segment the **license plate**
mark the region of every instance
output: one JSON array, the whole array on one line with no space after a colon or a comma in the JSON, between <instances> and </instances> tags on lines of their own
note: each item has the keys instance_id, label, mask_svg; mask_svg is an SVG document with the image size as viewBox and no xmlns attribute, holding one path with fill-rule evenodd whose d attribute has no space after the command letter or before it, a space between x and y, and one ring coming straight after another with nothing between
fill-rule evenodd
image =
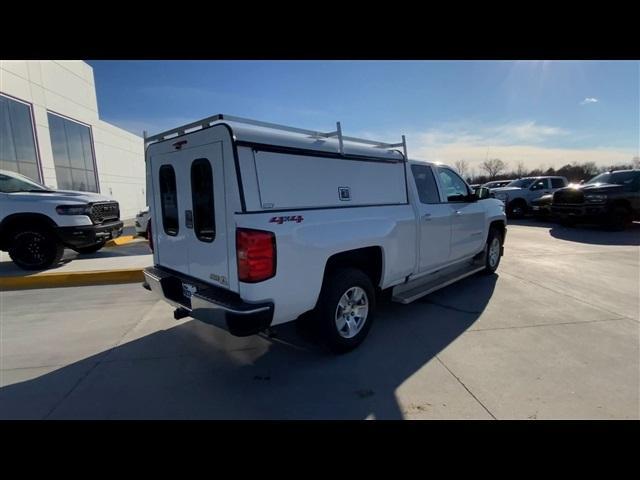
<instances>
[{"instance_id":1,"label":"license plate","mask_svg":"<svg viewBox=\"0 0 640 480\"><path fill-rule=\"evenodd\" d=\"M185 297L190 299L193 293L195 293L197 289L194 285L183 283L182 286L183 294Z\"/></svg>"}]
</instances>

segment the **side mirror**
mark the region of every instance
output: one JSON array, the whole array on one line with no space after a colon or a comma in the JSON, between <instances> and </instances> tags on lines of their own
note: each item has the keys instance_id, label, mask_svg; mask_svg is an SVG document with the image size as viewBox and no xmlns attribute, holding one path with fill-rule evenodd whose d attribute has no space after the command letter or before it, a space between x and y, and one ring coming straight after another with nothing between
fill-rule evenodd
<instances>
[{"instance_id":1,"label":"side mirror","mask_svg":"<svg viewBox=\"0 0 640 480\"><path fill-rule=\"evenodd\" d=\"M483 187L481 187L476 190L475 194L476 200L480 200L493 197L492 196L492 194L489 188Z\"/></svg>"}]
</instances>

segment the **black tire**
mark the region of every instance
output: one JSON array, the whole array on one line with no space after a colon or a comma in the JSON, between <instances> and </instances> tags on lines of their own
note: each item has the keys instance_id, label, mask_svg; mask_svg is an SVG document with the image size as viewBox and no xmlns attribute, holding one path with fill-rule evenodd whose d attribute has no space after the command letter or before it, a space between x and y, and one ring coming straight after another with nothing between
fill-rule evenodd
<instances>
[{"instance_id":1,"label":"black tire","mask_svg":"<svg viewBox=\"0 0 640 480\"><path fill-rule=\"evenodd\" d=\"M78 247L73 249L80 254L90 254L94 253L98 251L104 247L106 242L104 241L102 242L91 246L85 247Z\"/></svg>"},{"instance_id":2,"label":"black tire","mask_svg":"<svg viewBox=\"0 0 640 480\"><path fill-rule=\"evenodd\" d=\"M320 339L333 353L344 353L352 350L362 343L372 326L376 303L375 292L370 278L362 271L352 268L346 268L334 271L326 277L318 302L316 320ZM362 302L362 298L354 305L348 305L349 310L356 306L355 312L350 324L345 323L341 334L338 324L337 317L339 312L346 311L338 305L343 296L350 291L352 295L359 292L354 287L364 292L365 300L368 308L361 325L353 336L347 339L349 325L353 325L357 325L357 315L358 311L357 304ZM352 315L346 312L346 316ZM359 311L363 311L361 306Z\"/></svg>"},{"instance_id":3,"label":"black tire","mask_svg":"<svg viewBox=\"0 0 640 480\"><path fill-rule=\"evenodd\" d=\"M485 264L485 268L481 273L488 275L493 274L497 269L500 263L501 256L500 254L502 249L503 241L503 237L500 231L496 228L491 228L488 235L486 246ZM492 246L497 239L497 257L494 257L491 250Z\"/></svg>"},{"instance_id":4,"label":"black tire","mask_svg":"<svg viewBox=\"0 0 640 480\"><path fill-rule=\"evenodd\" d=\"M609 218L609 228L615 231L619 231L624 230L629 223L631 223L631 212L625 206L619 205L614 207L611 211Z\"/></svg>"},{"instance_id":5,"label":"black tire","mask_svg":"<svg viewBox=\"0 0 640 480\"><path fill-rule=\"evenodd\" d=\"M42 227L26 227L11 234L8 253L13 262L21 268L25 270L44 270L60 262L64 252L64 246L52 231Z\"/></svg>"},{"instance_id":6,"label":"black tire","mask_svg":"<svg viewBox=\"0 0 640 480\"><path fill-rule=\"evenodd\" d=\"M510 202L507 207L507 217L515 219L519 219L524 217L527 209L527 205L525 201L520 199L517 199Z\"/></svg>"}]
</instances>

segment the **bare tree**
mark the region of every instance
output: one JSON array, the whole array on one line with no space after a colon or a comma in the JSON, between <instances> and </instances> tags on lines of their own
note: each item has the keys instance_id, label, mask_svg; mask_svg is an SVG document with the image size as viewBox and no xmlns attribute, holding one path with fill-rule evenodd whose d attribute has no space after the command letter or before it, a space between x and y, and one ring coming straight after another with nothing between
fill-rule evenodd
<instances>
[{"instance_id":1,"label":"bare tree","mask_svg":"<svg viewBox=\"0 0 640 480\"><path fill-rule=\"evenodd\" d=\"M481 169L485 171L491 180L494 180L501 173L506 170L507 166L505 162L500 159L495 158L493 159L489 159L484 161L481 166Z\"/></svg>"},{"instance_id":2,"label":"bare tree","mask_svg":"<svg viewBox=\"0 0 640 480\"><path fill-rule=\"evenodd\" d=\"M634 169L639 169L640 167L640 156L634 156L632 161L632 165Z\"/></svg>"},{"instance_id":3,"label":"bare tree","mask_svg":"<svg viewBox=\"0 0 640 480\"><path fill-rule=\"evenodd\" d=\"M467 175L469 170L469 166L466 160L462 159L454 162L454 164L455 168L460 175L461 177L466 178Z\"/></svg>"},{"instance_id":4,"label":"bare tree","mask_svg":"<svg viewBox=\"0 0 640 480\"><path fill-rule=\"evenodd\" d=\"M516 168L515 173L518 178L522 178L523 177L527 174L527 170L524 164L524 162L520 161L519 161Z\"/></svg>"}]
</instances>

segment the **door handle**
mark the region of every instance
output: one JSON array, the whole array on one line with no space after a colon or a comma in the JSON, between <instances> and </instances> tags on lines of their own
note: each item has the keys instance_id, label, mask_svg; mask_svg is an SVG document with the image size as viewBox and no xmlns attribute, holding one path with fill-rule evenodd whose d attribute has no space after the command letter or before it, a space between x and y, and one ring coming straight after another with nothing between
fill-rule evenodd
<instances>
[{"instance_id":1,"label":"door handle","mask_svg":"<svg viewBox=\"0 0 640 480\"><path fill-rule=\"evenodd\" d=\"M427 213L428 214L423 214L421 218L425 221L430 221L431 219L431 214Z\"/></svg>"},{"instance_id":2,"label":"door handle","mask_svg":"<svg viewBox=\"0 0 640 480\"><path fill-rule=\"evenodd\" d=\"M462 215L462 212L459 210L457 210L455 211L456 215Z\"/></svg>"}]
</instances>

